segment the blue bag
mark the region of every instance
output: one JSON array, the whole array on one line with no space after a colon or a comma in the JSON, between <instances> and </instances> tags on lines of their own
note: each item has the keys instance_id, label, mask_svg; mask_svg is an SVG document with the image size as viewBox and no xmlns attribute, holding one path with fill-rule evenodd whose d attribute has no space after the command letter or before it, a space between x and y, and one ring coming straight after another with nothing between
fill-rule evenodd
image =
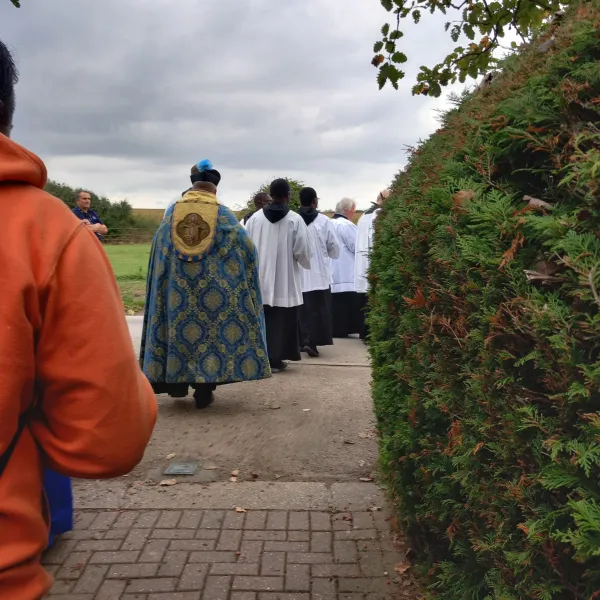
<instances>
[{"instance_id":1,"label":"blue bag","mask_svg":"<svg viewBox=\"0 0 600 600\"><path fill-rule=\"evenodd\" d=\"M73 529L73 500L71 479L48 469L44 469L43 485L49 507L50 516L51 520L49 542L48 547L52 546L55 536L68 532Z\"/></svg>"}]
</instances>

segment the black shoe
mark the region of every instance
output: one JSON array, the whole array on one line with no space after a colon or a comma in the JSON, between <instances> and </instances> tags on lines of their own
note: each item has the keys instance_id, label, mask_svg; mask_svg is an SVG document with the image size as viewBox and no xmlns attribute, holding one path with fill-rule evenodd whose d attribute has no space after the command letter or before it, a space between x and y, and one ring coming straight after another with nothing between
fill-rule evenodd
<instances>
[{"instance_id":1,"label":"black shoe","mask_svg":"<svg viewBox=\"0 0 600 600\"><path fill-rule=\"evenodd\" d=\"M209 407L214 401L214 393L210 390L196 390L194 394L195 404L197 409L204 409Z\"/></svg>"},{"instance_id":2,"label":"black shoe","mask_svg":"<svg viewBox=\"0 0 600 600\"><path fill-rule=\"evenodd\" d=\"M320 355L317 349L316 348L312 348L309 346L303 346L305 347L301 350L304 352L310 357L315 358L319 357Z\"/></svg>"}]
</instances>

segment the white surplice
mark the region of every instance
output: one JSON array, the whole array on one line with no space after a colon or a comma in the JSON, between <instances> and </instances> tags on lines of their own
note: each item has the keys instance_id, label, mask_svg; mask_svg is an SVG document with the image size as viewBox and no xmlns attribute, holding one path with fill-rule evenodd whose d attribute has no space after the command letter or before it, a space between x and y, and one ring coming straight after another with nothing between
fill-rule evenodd
<instances>
[{"instance_id":1,"label":"white surplice","mask_svg":"<svg viewBox=\"0 0 600 600\"><path fill-rule=\"evenodd\" d=\"M355 290L359 293L367 293L369 288L368 273L370 257L370 253L373 245L374 225L375 220L381 209L376 209L375 211L363 214L358 222L355 257Z\"/></svg>"},{"instance_id":2,"label":"white surplice","mask_svg":"<svg viewBox=\"0 0 600 600\"><path fill-rule=\"evenodd\" d=\"M332 220L320 213L308 226L309 243L312 250L312 257L310 263L310 270L302 270L302 292L308 292L329 289L331 278L330 259L336 259L339 255L340 249Z\"/></svg>"},{"instance_id":3,"label":"white surplice","mask_svg":"<svg viewBox=\"0 0 600 600\"><path fill-rule=\"evenodd\" d=\"M355 256L356 248L357 226L352 222L343 216L339 216L331 221L335 229L340 248L340 253L338 259L332 259L330 263L331 271L331 289L332 293L355 292Z\"/></svg>"},{"instance_id":4,"label":"white surplice","mask_svg":"<svg viewBox=\"0 0 600 600\"><path fill-rule=\"evenodd\" d=\"M246 230L258 250L260 280L263 304L275 307L291 307L303 305L301 270L309 268L312 254L310 246L307 226L299 215L292 211L276 223L270 223L262 209L251 217L246 224Z\"/></svg>"}]
</instances>

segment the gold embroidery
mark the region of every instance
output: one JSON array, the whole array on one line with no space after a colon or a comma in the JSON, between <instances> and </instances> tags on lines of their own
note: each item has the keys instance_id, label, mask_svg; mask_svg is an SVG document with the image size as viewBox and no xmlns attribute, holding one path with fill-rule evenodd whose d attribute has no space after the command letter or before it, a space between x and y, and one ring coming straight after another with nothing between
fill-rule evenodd
<instances>
[{"instance_id":1,"label":"gold embroidery","mask_svg":"<svg viewBox=\"0 0 600 600\"><path fill-rule=\"evenodd\" d=\"M210 227L198 213L189 213L183 220L179 222L176 228L177 233L187 246L194 247L200 244L210 233Z\"/></svg>"},{"instance_id":2,"label":"gold embroidery","mask_svg":"<svg viewBox=\"0 0 600 600\"><path fill-rule=\"evenodd\" d=\"M171 224L171 236L176 251L180 258L187 261L198 260L209 250L214 240L219 208L218 200L215 195L206 192L194 190L188 193L174 205Z\"/></svg>"}]
</instances>

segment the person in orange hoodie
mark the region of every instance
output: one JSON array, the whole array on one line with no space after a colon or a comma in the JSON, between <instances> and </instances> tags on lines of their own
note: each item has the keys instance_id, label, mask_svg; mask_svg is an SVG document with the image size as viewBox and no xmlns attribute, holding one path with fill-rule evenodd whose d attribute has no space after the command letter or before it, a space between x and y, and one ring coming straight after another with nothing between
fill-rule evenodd
<instances>
[{"instance_id":1,"label":"person in orange hoodie","mask_svg":"<svg viewBox=\"0 0 600 600\"><path fill-rule=\"evenodd\" d=\"M50 588L52 581L39 562L48 542L48 510L42 498L42 474L44 466L74 478L110 478L127 473L141 460L156 419L157 407L152 388L138 367L114 276L100 243L61 201L43 192L47 172L40 159L9 139L14 109L14 87L17 80L17 69L6 46L0 41L0 222L2 229L0 253L0 600L39 600Z\"/></svg>"}]
</instances>

